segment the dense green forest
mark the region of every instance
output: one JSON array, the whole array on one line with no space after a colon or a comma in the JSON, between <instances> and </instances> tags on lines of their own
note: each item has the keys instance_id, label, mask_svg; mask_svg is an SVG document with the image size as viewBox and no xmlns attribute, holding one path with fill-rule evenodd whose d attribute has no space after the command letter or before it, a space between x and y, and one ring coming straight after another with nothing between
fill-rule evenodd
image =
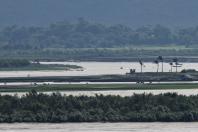
<instances>
[{"instance_id":1,"label":"dense green forest","mask_svg":"<svg viewBox=\"0 0 198 132\"><path fill-rule=\"evenodd\" d=\"M36 70L65 70L78 69L82 69L82 67L80 66L74 65L70 65L66 64L68 65L56 64L42 64L38 62L40 61L36 60L34 61L36 62L32 62L26 59L0 59L0 71L16 71L20 70L18 71Z\"/></svg>"},{"instance_id":2,"label":"dense green forest","mask_svg":"<svg viewBox=\"0 0 198 132\"><path fill-rule=\"evenodd\" d=\"M31 65L31 62L27 60L23 59L1 59L0 62L0 68L6 68L21 67L25 67Z\"/></svg>"},{"instance_id":3,"label":"dense green forest","mask_svg":"<svg viewBox=\"0 0 198 132\"><path fill-rule=\"evenodd\" d=\"M130 97L110 96L97 95L93 97L83 96L76 97L74 96L63 96L57 93L51 95L39 94L35 91L34 91L20 98L16 96L7 96L9 95L0 96L0 122L94 122L103 121L116 122L121 121L136 122L171 121L198 121L198 96L188 96L190 97L174 94L176 93L171 93L156 95L148 94L136 95L136 94Z\"/></svg>"},{"instance_id":4,"label":"dense green forest","mask_svg":"<svg viewBox=\"0 0 198 132\"><path fill-rule=\"evenodd\" d=\"M169 28L158 25L149 27L149 26L142 27L135 29L130 28L123 25L106 26L101 24L93 24L88 22L83 19L79 19L78 23L61 22L53 24L47 27L22 27L12 26L4 28L0 32L0 48L3 49L8 50L14 49L26 50L30 49L32 50L36 50L48 48L103 48L126 47L132 47L136 45L143 45L147 46L158 45L163 46L172 44L189 46L198 44L198 38L197 40L198 31L198 27L184 29L180 29L177 31L171 31Z\"/></svg>"},{"instance_id":5,"label":"dense green forest","mask_svg":"<svg viewBox=\"0 0 198 132\"><path fill-rule=\"evenodd\" d=\"M156 56L160 55L165 56L197 56L198 39L198 27L187 28L183 29L172 30L166 27L160 25L152 26L146 26L134 29L123 25L116 25L110 26L99 24L91 23L83 19L79 19L77 23L71 23L64 21L55 23L45 27L24 27L12 26L4 28L0 30L0 58L8 58L41 59L88 59L93 58L96 60L100 58L106 58L110 57L117 58L122 57L126 59L128 57L134 57L137 59L138 56ZM143 48L145 47L150 47L150 49ZM162 47L170 47L167 49Z\"/></svg>"}]
</instances>

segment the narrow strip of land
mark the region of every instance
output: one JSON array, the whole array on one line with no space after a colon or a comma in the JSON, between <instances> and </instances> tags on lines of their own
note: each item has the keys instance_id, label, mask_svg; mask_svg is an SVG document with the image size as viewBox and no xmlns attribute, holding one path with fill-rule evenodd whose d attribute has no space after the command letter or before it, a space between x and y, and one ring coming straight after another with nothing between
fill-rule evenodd
<instances>
[{"instance_id":1,"label":"narrow strip of land","mask_svg":"<svg viewBox=\"0 0 198 132\"><path fill-rule=\"evenodd\" d=\"M146 82L156 82L178 81L198 81L198 72L194 71L196 72L184 73L172 73L168 72L160 73L149 72L141 73L131 73L124 75L101 75L83 76L62 76L36 77L6 77L0 78L0 82L4 83L11 82L135 82L139 83Z\"/></svg>"},{"instance_id":2,"label":"narrow strip of land","mask_svg":"<svg viewBox=\"0 0 198 132\"><path fill-rule=\"evenodd\" d=\"M184 89L198 89L198 84L66 84L62 85L47 85L29 86L4 86L0 88L0 92L30 92L31 90L35 90L39 92L48 92L55 91L53 92L71 91L95 91L114 90L165 90Z\"/></svg>"}]
</instances>

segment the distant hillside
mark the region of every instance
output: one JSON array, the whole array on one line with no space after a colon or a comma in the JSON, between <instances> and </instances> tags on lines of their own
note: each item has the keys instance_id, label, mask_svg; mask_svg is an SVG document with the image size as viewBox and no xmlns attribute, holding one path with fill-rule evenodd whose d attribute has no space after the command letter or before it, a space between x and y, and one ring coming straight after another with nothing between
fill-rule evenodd
<instances>
[{"instance_id":1,"label":"distant hillside","mask_svg":"<svg viewBox=\"0 0 198 132\"><path fill-rule=\"evenodd\" d=\"M159 25L151 26L143 26L139 28L135 29L122 25L114 25L108 26L101 24L94 24L87 21L83 19L79 19L77 23L71 23L66 21L60 22L55 23L45 27L29 26L31 27L9 26L0 30L0 50L38 50L56 48L54 49L61 48L118 48L140 46L168 46L173 44L188 47L197 46L198 42L197 35L198 37L198 27L187 28L183 28L173 31L168 28L164 26Z\"/></svg>"},{"instance_id":2,"label":"distant hillside","mask_svg":"<svg viewBox=\"0 0 198 132\"><path fill-rule=\"evenodd\" d=\"M0 23L0 27L7 25L11 25L15 24L20 25L37 25L41 26L58 21L63 20L73 21L80 17L82 17L87 20L99 23L112 24L121 24L128 25L134 27L138 27L144 25L153 25L160 24L165 26L174 27L186 27L193 26L198 24L198 14L197 16L198 8L198 0L14 0L0 0L0 16L1 20Z\"/></svg>"}]
</instances>

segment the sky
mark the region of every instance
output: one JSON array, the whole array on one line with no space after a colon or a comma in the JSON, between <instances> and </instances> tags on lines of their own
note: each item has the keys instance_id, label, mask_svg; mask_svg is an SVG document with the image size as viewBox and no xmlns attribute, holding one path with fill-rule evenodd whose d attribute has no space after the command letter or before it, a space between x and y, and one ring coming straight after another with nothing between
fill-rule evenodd
<instances>
[{"instance_id":1,"label":"sky","mask_svg":"<svg viewBox=\"0 0 198 132\"><path fill-rule=\"evenodd\" d=\"M153 25L160 24L165 26L174 27L189 27L198 25L198 14L197 16L198 8L198 0L0 0L0 27L11 25L30 26L30 25L43 26L59 21L67 20L68 21L74 21L80 18L84 18L92 22L99 23L110 24L122 24L127 25L133 27L137 27L145 25Z\"/></svg>"}]
</instances>

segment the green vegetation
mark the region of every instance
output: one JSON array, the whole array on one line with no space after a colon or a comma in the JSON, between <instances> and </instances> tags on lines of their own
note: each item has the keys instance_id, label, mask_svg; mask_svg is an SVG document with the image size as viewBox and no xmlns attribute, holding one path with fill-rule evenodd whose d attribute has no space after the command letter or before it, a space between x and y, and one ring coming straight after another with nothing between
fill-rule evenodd
<instances>
[{"instance_id":1,"label":"green vegetation","mask_svg":"<svg viewBox=\"0 0 198 132\"><path fill-rule=\"evenodd\" d=\"M61 22L53 24L46 28L42 27L22 27L12 26L4 28L0 32L0 36L1 48L7 50L13 49L28 50L28 49L37 50L47 48L88 48L108 48L128 46L133 45L131 44L138 45L140 44L145 45L155 45L162 44L163 45L175 43L176 40L171 32L168 28L159 25L152 27L142 27L135 30L132 29L123 25L107 26L100 24L92 24L82 19L79 19L78 23L74 24L66 22ZM181 34L178 38L179 39L183 37L183 34ZM189 32L183 32L188 33Z\"/></svg>"},{"instance_id":2,"label":"green vegetation","mask_svg":"<svg viewBox=\"0 0 198 132\"><path fill-rule=\"evenodd\" d=\"M31 90L35 90L39 92L52 92L57 91L55 92L70 91L92 91L111 90L159 90L178 89L198 89L198 84L181 84L183 83L178 84L174 83L176 84L57 84L49 85L46 83L39 85L33 83L33 85L29 86L1 86L0 88L0 92L9 92L13 93L18 92L31 92Z\"/></svg>"},{"instance_id":3,"label":"green vegetation","mask_svg":"<svg viewBox=\"0 0 198 132\"><path fill-rule=\"evenodd\" d=\"M198 96L190 96L188 97L171 93L156 95L148 94L134 95L130 97L110 96L97 95L93 97L81 96L77 97L71 96L62 96L57 93L51 95L39 94L35 91L33 91L28 94L20 98L16 96L0 96L0 122L10 122L8 123L17 122L81 122L99 122L103 121L108 122L147 122L160 121L164 122L171 121L171 122L176 121L198 121Z\"/></svg>"},{"instance_id":4,"label":"green vegetation","mask_svg":"<svg viewBox=\"0 0 198 132\"><path fill-rule=\"evenodd\" d=\"M41 64L38 62L31 62L27 60L23 59L1 59L0 62L0 71L17 71L34 70L65 70L78 69L82 69L82 67L80 66L74 65L70 65L54 64Z\"/></svg>"},{"instance_id":5,"label":"green vegetation","mask_svg":"<svg viewBox=\"0 0 198 132\"><path fill-rule=\"evenodd\" d=\"M35 59L51 61L75 60L84 61L138 61L138 58L142 58L145 61L153 61L153 59L160 55L165 57L166 60L171 60L175 57L179 57L180 61L191 61L198 62L198 50L197 48L191 49L177 49L179 50L173 49L166 49L162 48L157 50L155 49L142 49L127 47L125 48L68 48L48 48L37 50L17 50L9 51L5 50L0 52L0 58L10 58L21 59L21 58L25 59L36 60ZM8 53L11 52L13 53Z\"/></svg>"},{"instance_id":6,"label":"green vegetation","mask_svg":"<svg viewBox=\"0 0 198 132\"><path fill-rule=\"evenodd\" d=\"M151 49L147 48L143 49L139 48L126 47L124 48L65 48L48 48L37 50L17 50L9 51L5 50L0 52L0 58L7 59L11 58L16 59L22 59L35 60L37 59L45 61L62 61L66 60L66 61L70 60L85 61L116 61L138 61L138 58L142 58L144 62L145 61L149 61L150 62L154 60L158 55L164 56L165 60L165 61L169 61L173 59L174 57L178 57L180 61L191 62L198 62L198 50L197 48L177 49L167 49L163 47L158 49Z\"/></svg>"},{"instance_id":7,"label":"green vegetation","mask_svg":"<svg viewBox=\"0 0 198 132\"><path fill-rule=\"evenodd\" d=\"M189 46L196 45L198 41L196 35L198 31L197 27L192 28L188 29L180 29L176 32L171 31L169 28L159 25L147 27L142 27L135 29L122 25L118 25L108 26L100 24L93 24L88 22L83 19L79 19L78 23L61 22L55 23L47 27L22 27L12 26L4 28L0 32L0 40L2 49L26 49L24 50L30 49L35 50L47 48L92 48L102 48L125 47L129 47L135 45L146 45L150 46L151 45L164 46L172 44Z\"/></svg>"},{"instance_id":8,"label":"green vegetation","mask_svg":"<svg viewBox=\"0 0 198 132\"><path fill-rule=\"evenodd\" d=\"M193 58L193 56L198 56L197 35L198 31L196 27L188 29L179 29L176 31L171 31L169 28L159 25L148 27L142 27L135 29L121 25L107 26L100 24L93 24L86 21L81 18L77 23L61 22L53 24L47 27L23 27L11 26L0 30L0 58L14 58L55 60L59 57L59 60L67 60L71 59L80 60L113 60L117 58L117 60L136 60L137 62L137 57L147 58L155 56L181 56L185 57L188 56Z\"/></svg>"},{"instance_id":9,"label":"green vegetation","mask_svg":"<svg viewBox=\"0 0 198 132\"><path fill-rule=\"evenodd\" d=\"M16 68L21 67L25 67L31 65L30 61L26 60L18 59L1 59L0 62L0 68L11 68L15 67Z\"/></svg>"}]
</instances>

